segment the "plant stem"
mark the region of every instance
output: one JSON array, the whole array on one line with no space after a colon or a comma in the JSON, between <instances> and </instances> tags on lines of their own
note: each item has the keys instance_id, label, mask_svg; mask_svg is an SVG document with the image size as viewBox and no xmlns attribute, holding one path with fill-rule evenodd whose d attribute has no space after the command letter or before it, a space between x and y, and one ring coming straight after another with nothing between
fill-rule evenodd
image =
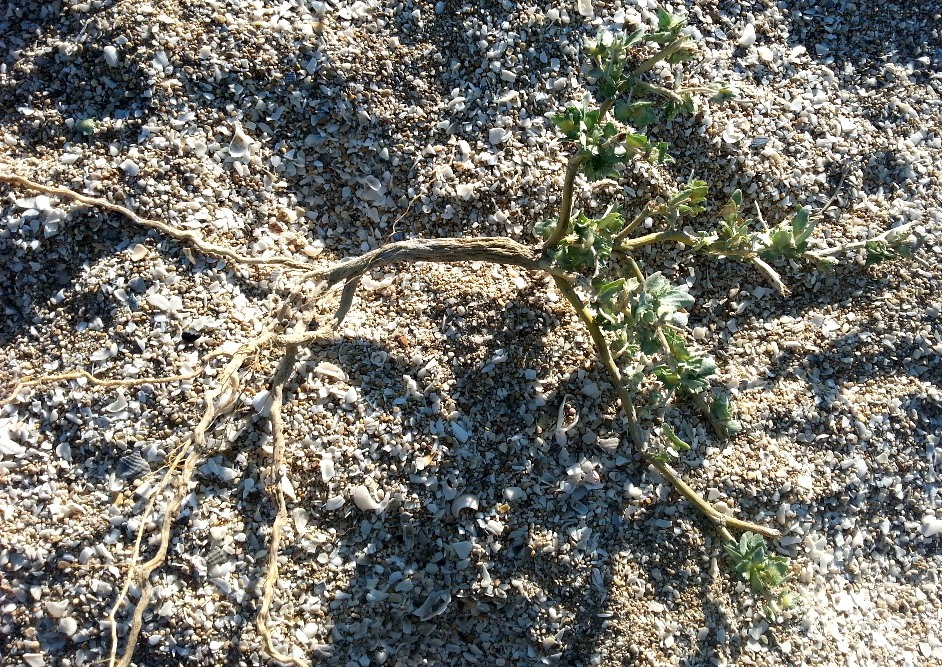
<instances>
[{"instance_id":1,"label":"plant stem","mask_svg":"<svg viewBox=\"0 0 942 667\"><path fill-rule=\"evenodd\" d=\"M678 103L684 103L684 98L679 93L667 88L646 82L640 81L632 82L632 87L642 89L648 92L660 95L668 98Z\"/></svg>"},{"instance_id":2,"label":"plant stem","mask_svg":"<svg viewBox=\"0 0 942 667\"><path fill-rule=\"evenodd\" d=\"M552 233L543 246L544 252L551 250L559 244L569 231L569 225L572 215L574 182L584 160L584 154L580 151L569 159L563 187L562 201L556 225Z\"/></svg>"},{"instance_id":3,"label":"plant stem","mask_svg":"<svg viewBox=\"0 0 942 667\"><path fill-rule=\"evenodd\" d=\"M657 52L637 66L630 74L631 77L639 77L650 70L659 62L674 54L682 48L687 40L686 36L681 36Z\"/></svg>"},{"instance_id":4,"label":"plant stem","mask_svg":"<svg viewBox=\"0 0 942 667\"><path fill-rule=\"evenodd\" d=\"M780 532L774 529L726 516L717 510L685 482L669 464L660 461L647 453L645 445L645 436L639 424L631 395L625 387L619 370L612 356L607 343L591 312L582 302L572 285L560 276L553 276L556 285L581 319L589 332L597 352L613 381L621 404L628 421L628 432L635 447L645 460L651 465L683 496L688 500L708 519L712 522L723 539L728 541L733 539L729 531L730 528L741 531L750 531L773 539L780 536Z\"/></svg>"},{"instance_id":5,"label":"plant stem","mask_svg":"<svg viewBox=\"0 0 942 667\"><path fill-rule=\"evenodd\" d=\"M628 225L627 225L617 234L612 237L613 245L617 248L619 244L639 226L649 214L651 211L651 202L648 202Z\"/></svg>"},{"instance_id":6,"label":"plant stem","mask_svg":"<svg viewBox=\"0 0 942 667\"><path fill-rule=\"evenodd\" d=\"M906 223L897 227L889 229L876 236L860 241L851 242L846 244L820 250L807 252L803 255L812 260L830 256L845 251L865 247L867 243L876 242L886 242L892 238L902 240L909 236L913 223Z\"/></svg>"}]
</instances>

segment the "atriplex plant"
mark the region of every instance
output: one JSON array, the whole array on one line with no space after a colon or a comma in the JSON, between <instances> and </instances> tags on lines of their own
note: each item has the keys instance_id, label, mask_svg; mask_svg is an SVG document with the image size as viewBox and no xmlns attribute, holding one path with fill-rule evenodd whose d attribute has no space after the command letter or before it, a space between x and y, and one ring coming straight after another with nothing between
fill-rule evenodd
<instances>
[{"instance_id":1,"label":"atriplex plant","mask_svg":"<svg viewBox=\"0 0 942 667\"><path fill-rule=\"evenodd\" d=\"M197 466L207 454L206 434L237 400L242 378L268 347L283 351L270 379L273 452L266 486L278 509L272 532L257 629L270 655L277 661L307 664L298 650L287 656L275 648L267 622L278 574L278 554L287 512L283 481L285 440L282 422L283 390L295 371L299 348L323 338L330 327L308 330L320 299L334 286L343 284L336 320L340 323L350 308L362 274L391 263L479 261L511 265L549 274L590 334L597 353L612 381L627 419L629 439L637 452L711 523L724 541L731 566L760 594L777 593L789 574L786 559L771 555L763 537L777 538L779 531L722 514L691 488L671 465L678 451L690 448L663 418L670 402L689 399L722 439L740 430L728 397L710 386L716 365L686 339L682 312L694 303L685 285L673 285L659 272L645 275L631 254L642 247L663 242L687 245L691 252L751 263L783 294L787 291L773 264L783 259L828 264L842 251L863 247L869 264L909 254L908 229L900 226L864 242L814 251L807 245L816 221L807 209L800 209L791 220L766 230L745 218L741 193L733 193L713 231L695 231L683 225L702 212L708 191L705 182L694 179L677 192L658 198L627 217L617 206L596 219L574 210L576 178L621 180L624 168L634 160L671 161L664 143L652 144L643 132L648 125L695 109L693 94L708 92L715 103L734 95L726 85L683 89L680 72L675 72L673 88L664 88L649 79L655 67L676 65L696 56L696 49L682 32L684 22L659 9L657 29L649 33L643 28L629 34L603 32L585 48L593 63L587 72L596 94L552 117L572 150L566 170L558 217L535 226L545 243L533 248L503 237L445 239L396 242L324 268L286 257L250 257L204 240L201 234L143 218L126 208L63 188L46 186L12 174L0 174L2 181L110 210L235 266L277 267L292 280L293 290L259 335L231 354L216 351L196 373L172 377L125 380L102 379L84 371L21 380L5 403L25 399L25 386L82 378L99 387L197 379L216 357L230 357L224 368L207 380L204 413L188 441L170 456L164 476L150 493L139 528L125 582L109 618L112 637L111 665L129 665L153 588L149 575L165 562L172 528ZM148 561L138 563L157 499L168 492L155 552ZM134 585L140 590L120 659L117 615ZM648 218L660 223L660 231L634 235Z\"/></svg>"}]
</instances>

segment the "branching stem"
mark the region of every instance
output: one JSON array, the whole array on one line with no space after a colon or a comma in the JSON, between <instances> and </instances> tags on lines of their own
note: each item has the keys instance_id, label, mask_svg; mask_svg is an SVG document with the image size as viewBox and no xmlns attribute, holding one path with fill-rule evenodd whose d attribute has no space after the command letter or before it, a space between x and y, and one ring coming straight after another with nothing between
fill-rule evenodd
<instances>
[{"instance_id":1,"label":"branching stem","mask_svg":"<svg viewBox=\"0 0 942 667\"><path fill-rule=\"evenodd\" d=\"M721 513L680 478L677 472L668 464L657 459L649 454L645 435L639 424L631 395L625 386L618 367L611 354L607 342L592 313L584 304L571 284L564 279L554 276L555 283L589 331L597 352L613 381L628 422L628 432L635 447L648 463L654 467L677 491L688 500L708 519L712 522L725 541L733 539L728 529L754 532L770 538L780 537L780 531L750 522L740 520Z\"/></svg>"},{"instance_id":2,"label":"branching stem","mask_svg":"<svg viewBox=\"0 0 942 667\"><path fill-rule=\"evenodd\" d=\"M556 225L552 233L543 246L544 252L551 250L559 244L568 232L572 214L574 196L573 192L576 178L585 159L581 150L571 157L568 162L564 182L560 209Z\"/></svg>"}]
</instances>

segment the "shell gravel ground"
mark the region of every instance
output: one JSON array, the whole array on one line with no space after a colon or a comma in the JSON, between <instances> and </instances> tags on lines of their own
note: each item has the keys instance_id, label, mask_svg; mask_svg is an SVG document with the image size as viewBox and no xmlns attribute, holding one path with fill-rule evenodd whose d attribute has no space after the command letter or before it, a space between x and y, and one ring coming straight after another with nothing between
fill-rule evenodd
<instances>
[{"instance_id":1,"label":"shell gravel ground","mask_svg":"<svg viewBox=\"0 0 942 667\"><path fill-rule=\"evenodd\" d=\"M579 205L601 209L617 194L629 207L691 173L712 183L715 203L739 186L773 224L802 204L820 208L847 176L817 235L829 243L858 240L897 223L913 222L924 241L915 261L866 269L860 257L825 276L782 265L793 296L778 296L748 267L685 258L676 248L660 248L641 259L688 283L698 300L689 321L737 399L745 432L726 445L715 442L700 421L681 421L681 434L694 445L682 462L693 485L725 510L781 528L802 603L771 625L746 589L727 573L717 539L626 446L612 388L589 352L590 342L549 282L509 268L416 265L370 276L337 336L305 350L286 401L290 514L272 617L277 644L327 665L938 665L942 659L942 527L940 209L942 162L942 4L933 0L707 0L667 5L685 15L704 52L687 81L732 80L741 100L656 129L678 159L674 170L640 168L625 196L613 185L579 186ZM256 255L278 252L325 262L379 246L388 238L504 234L532 243L531 224L555 213L565 158L546 113L580 96L582 40L602 26L627 27L653 18L650 0L529 3L221 0L142 2L0 2L0 169L102 197ZM146 499L168 455L198 420L209 375L189 381L104 390L76 381L31 388L0 413L0 665L96 665L110 650L107 622ZM259 331L283 284L276 272L231 268L107 212L1 185L0 381L85 367L115 379L169 375L197 368L214 349L230 349ZM261 485L269 437L264 390L274 357L262 354L233 414L218 427L173 534L135 657L137 665L266 664L255 622L274 507ZM554 432L562 404L566 430Z\"/></svg>"}]
</instances>

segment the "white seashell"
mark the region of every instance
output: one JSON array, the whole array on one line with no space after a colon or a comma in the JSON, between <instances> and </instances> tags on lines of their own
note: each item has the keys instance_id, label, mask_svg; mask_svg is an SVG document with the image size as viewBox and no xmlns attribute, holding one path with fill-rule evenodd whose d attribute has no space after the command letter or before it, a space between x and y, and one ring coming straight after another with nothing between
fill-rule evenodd
<instances>
[{"instance_id":1,"label":"white seashell","mask_svg":"<svg viewBox=\"0 0 942 667\"><path fill-rule=\"evenodd\" d=\"M620 443L620 439L617 437L611 437L607 438L600 438L596 440L596 444L607 453L612 454L616 452Z\"/></svg>"},{"instance_id":2,"label":"white seashell","mask_svg":"<svg viewBox=\"0 0 942 667\"><path fill-rule=\"evenodd\" d=\"M455 186L456 195L460 198L464 200L469 200L474 194L475 188L473 184L460 183Z\"/></svg>"},{"instance_id":3,"label":"white seashell","mask_svg":"<svg viewBox=\"0 0 942 667\"><path fill-rule=\"evenodd\" d=\"M173 303L165 296L158 293L153 293L146 296L146 301L151 305L160 310L167 312L171 312L173 309Z\"/></svg>"},{"instance_id":4,"label":"white seashell","mask_svg":"<svg viewBox=\"0 0 942 667\"><path fill-rule=\"evenodd\" d=\"M345 504L345 497L337 495L330 498L325 502L324 507L326 510L331 511L338 509Z\"/></svg>"},{"instance_id":5,"label":"white seashell","mask_svg":"<svg viewBox=\"0 0 942 667\"><path fill-rule=\"evenodd\" d=\"M750 23L745 26L745 27L737 43L740 46L748 48L754 44L756 40L756 32L754 24Z\"/></svg>"},{"instance_id":6,"label":"white seashell","mask_svg":"<svg viewBox=\"0 0 942 667\"><path fill-rule=\"evenodd\" d=\"M942 532L942 519L938 519L930 515L923 517L920 527L920 533L925 537L933 537Z\"/></svg>"},{"instance_id":7,"label":"white seashell","mask_svg":"<svg viewBox=\"0 0 942 667\"><path fill-rule=\"evenodd\" d=\"M298 631L309 641L314 639L317 635L320 629L318 624L313 622L309 622Z\"/></svg>"},{"instance_id":8,"label":"white seashell","mask_svg":"<svg viewBox=\"0 0 942 667\"><path fill-rule=\"evenodd\" d=\"M577 0L576 4L578 13L582 16L588 18L594 18L594 9L592 4L592 0Z\"/></svg>"},{"instance_id":9,"label":"white seashell","mask_svg":"<svg viewBox=\"0 0 942 667\"><path fill-rule=\"evenodd\" d=\"M113 357L117 354L117 346L113 344L111 347L101 350L95 352L88 358L92 361L103 361L109 359Z\"/></svg>"},{"instance_id":10,"label":"white seashell","mask_svg":"<svg viewBox=\"0 0 942 667\"><path fill-rule=\"evenodd\" d=\"M216 586L224 595L228 595L232 592L232 588L231 584L224 579L220 577L214 577L209 579L209 582Z\"/></svg>"},{"instance_id":11,"label":"white seashell","mask_svg":"<svg viewBox=\"0 0 942 667\"><path fill-rule=\"evenodd\" d=\"M280 487L285 496L286 496L292 500L296 500L297 499L294 487L290 479L287 475L282 475L280 481Z\"/></svg>"},{"instance_id":12,"label":"white seashell","mask_svg":"<svg viewBox=\"0 0 942 667\"><path fill-rule=\"evenodd\" d=\"M116 67L119 62L119 55L116 47L112 45L109 45L103 48L103 55L106 62L110 67Z\"/></svg>"},{"instance_id":13,"label":"white seashell","mask_svg":"<svg viewBox=\"0 0 942 667\"><path fill-rule=\"evenodd\" d=\"M129 256L132 261L140 261L147 257L148 253L147 247L140 243L137 243L129 248Z\"/></svg>"},{"instance_id":14,"label":"white seashell","mask_svg":"<svg viewBox=\"0 0 942 667\"><path fill-rule=\"evenodd\" d=\"M258 415L262 417L266 417L269 416L273 398L270 391L266 389L267 390L261 390L252 400L252 404L253 408Z\"/></svg>"},{"instance_id":15,"label":"white seashell","mask_svg":"<svg viewBox=\"0 0 942 667\"><path fill-rule=\"evenodd\" d=\"M452 514L456 517L458 517L461 511L465 509L477 510L479 506L477 497L471 494L460 494L452 503Z\"/></svg>"},{"instance_id":16,"label":"white seashell","mask_svg":"<svg viewBox=\"0 0 942 667\"><path fill-rule=\"evenodd\" d=\"M70 462L72 461L72 456L71 447L68 442L63 442L56 446L56 454L65 461Z\"/></svg>"},{"instance_id":17,"label":"white seashell","mask_svg":"<svg viewBox=\"0 0 942 667\"><path fill-rule=\"evenodd\" d=\"M489 140L492 145L496 145L505 142L511 135L510 131L505 128L496 127L490 129L488 136Z\"/></svg>"},{"instance_id":18,"label":"white seashell","mask_svg":"<svg viewBox=\"0 0 942 667\"><path fill-rule=\"evenodd\" d=\"M15 442L10 437L7 428L0 428L0 456L18 457L26 452L26 448Z\"/></svg>"},{"instance_id":19,"label":"white seashell","mask_svg":"<svg viewBox=\"0 0 942 667\"><path fill-rule=\"evenodd\" d=\"M382 507L371 495L368 488L363 485L358 485L352 488L351 494L354 502L359 509L365 511L376 511Z\"/></svg>"},{"instance_id":20,"label":"white seashell","mask_svg":"<svg viewBox=\"0 0 942 667\"><path fill-rule=\"evenodd\" d=\"M730 121L727 125L723 133L722 138L726 143L735 144L741 141L746 135L738 128L734 122Z\"/></svg>"},{"instance_id":21,"label":"white seashell","mask_svg":"<svg viewBox=\"0 0 942 667\"><path fill-rule=\"evenodd\" d=\"M469 541L459 541L461 542L452 543L451 546L459 560L463 560L469 557L469 556L473 550L474 544Z\"/></svg>"},{"instance_id":22,"label":"white seashell","mask_svg":"<svg viewBox=\"0 0 942 667\"><path fill-rule=\"evenodd\" d=\"M210 535L212 539L218 541L222 541L225 537L227 533L227 529L223 526L214 526L209 529Z\"/></svg>"},{"instance_id":23,"label":"white seashell","mask_svg":"<svg viewBox=\"0 0 942 667\"><path fill-rule=\"evenodd\" d=\"M357 400L357 392L355 387L351 387L344 393L343 401L348 404L352 405L356 404Z\"/></svg>"},{"instance_id":24,"label":"white seashell","mask_svg":"<svg viewBox=\"0 0 942 667\"><path fill-rule=\"evenodd\" d=\"M501 521L494 519L490 519L485 522L484 528L487 532L493 535L498 536L502 534L504 530L505 526Z\"/></svg>"},{"instance_id":25,"label":"white seashell","mask_svg":"<svg viewBox=\"0 0 942 667\"><path fill-rule=\"evenodd\" d=\"M45 655L42 653L24 653L22 656L23 663L28 667L45 667L46 665Z\"/></svg>"},{"instance_id":26,"label":"white seashell","mask_svg":"<svg viewBox=\"0 0 942 667\"><path fill-rule=\"evenodd\" d=\"M54 601L50 600L50 601L45 602L45 608L50 617L58 619L64 617L68 609L68 603L65 601Z\"/></svg>"},{"instance_id":27,"label":"white seashell","mask_svg":"<svg viewBox=\"0 0 942 667\"><path fill-rule=\"evenodd\" d=\"M321 362L314 370L314 374L316 375L328 377L341 381L347 381L347 374L339 367L329 362Z\"/></svg>"},{"instance_id":28,"label":"white seashell","mask_svg":"<svg viewBox=\"0 0 942 667\"><path fill-rule=\"evenodd\" d=\"M290 513L294 522L296 531L300 534L304 533L309 523L310 517L309 513L303 508L296 508Z\"/></svg>"},{"instance_id":29,"label":"white seashell","mask_svg":"<svg viewBox=\"0 0 942 667\"><path fill-rule=\"evenodd\" d=\"M240 125L236 125L232 138L229 145L229 155L234 159L240 159L249 155L250 150L250 139L243 131Z\"/></svg>"},{"instance_id":30,"label":"white seashell","mask_svg":"<svg viewBox=\"0 0 942 667\"><path fill-rule=\"evenodd\" d=\"M111 413L115 413L120 412L126 409L128 405L128 403L126 399L123 395L119 395L115 400L104 408L107 412Z\"/></svg>"},{"instance_id":31,"label":"white seashell","mask_svg":"<svg viewBox=\"0 0 942 667\"><path fill-rule=\"evenodd\" d=\"M329 482L335 475L335 466L333 460L328 456L326 456L321 459L319 466L321 474L322 480L325 483Z\"/></svg>"},{"instance_id":32,"label":"white seashell","mask_svg":"<svg viewBox=\"0 0 942 667\"><path fill-rule=\"evenodd\" d=\"M412 613L423 621L428 620L443 613L447 608L451 600L451 595L449 591L443 590L438 591L434 591L430 594L419 608L415 609Z\"/></svg>"},{"instance_id":33,"label":"white seashell","mask_svg":"<svg viewBox=\"0 0 942 667\"><path fill-rule=\"evenodd\" d=\"M363 178L363 183L367 185L371 189L378 192L383 189L383 184L379 179L372 175L369 175Z\"/></svg>"},{"instance_id":34,"label":"white seashell","mask_svg":"<svg viewBox=\"0 0 942 667\"><path fill-rule=\"evenodd\" d=\"M506 500L512 502L524 498L526 494L522 488L514 486L515 487L508 487L503 490L503 495Z\"/></svg>"},{"instance_id":35,"label":"white seashell","mask_svg":"<svg viewBox=\"0 0 942 667\"><path fill-rule=\"evenodd\" d=\"M137 176L140 172L140 168L138 164L134 161L130 159L126 159L118 166L129 176L133 178Z\"/></svg>"}]
</instances>

